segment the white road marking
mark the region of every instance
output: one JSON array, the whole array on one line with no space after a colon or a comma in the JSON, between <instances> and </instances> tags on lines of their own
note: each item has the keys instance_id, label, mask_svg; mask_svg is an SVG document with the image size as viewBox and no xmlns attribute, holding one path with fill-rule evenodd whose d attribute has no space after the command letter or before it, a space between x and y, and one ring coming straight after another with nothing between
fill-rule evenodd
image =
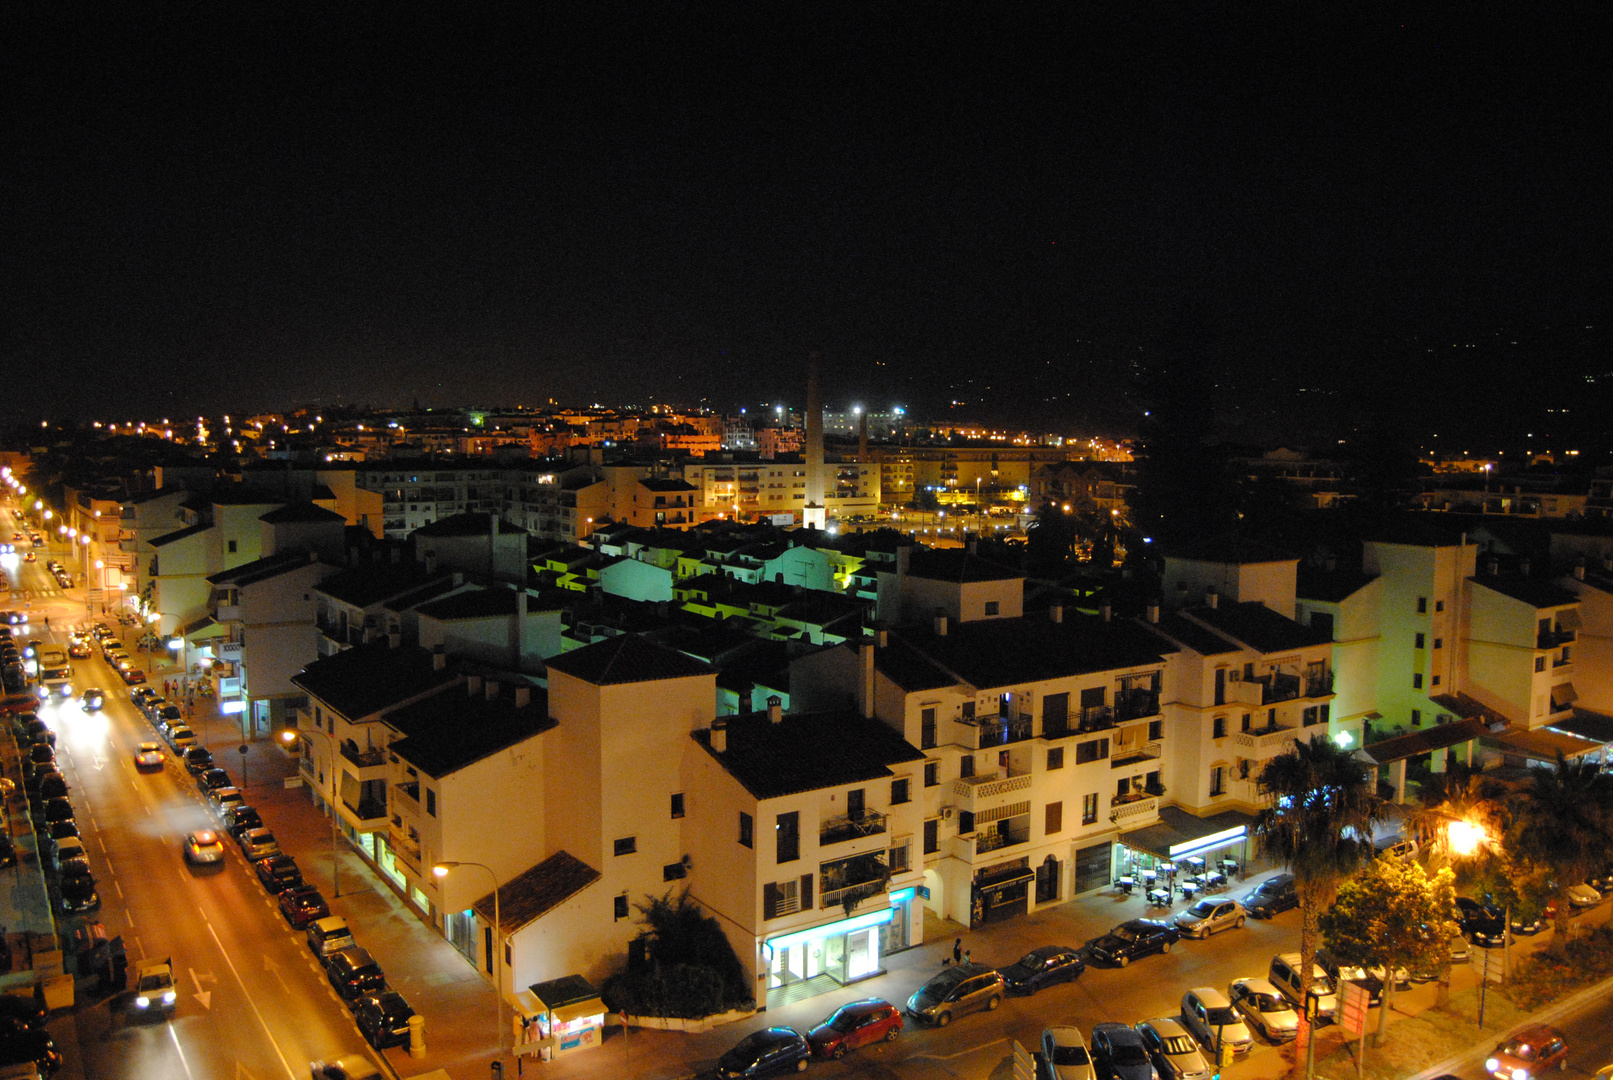
<instances>
[{"instance_id":1,"label":"white road marking","mask_svg":"<svg viewBox=\"0 0 1613 1080\"><path fill-rule=\"evenodd\" d=\"M173 1024L171 1022L166 1025L171 1039L173 1042L187 1077L189 1077L194 1080L194 1075L191 1071L181 1045L178 1040Z\"/></svg>"},{"instance_id":2,"label":"white road marking","mask_svg":"<svg viewBox=\"0 0 1613 1080\"><path fill-rule=\"evenodd\" d=\"M253 995L248 992L228 952L224 947L215 930L207 920L203 919L203 923L208 930L230 970L281 1063L289 1080L299 1080L297 1073L291 1067L273 1036Z\"/></svg>"},{"instance_id":3,"label":"white road marking","mask_svg":"<svg viewBox=\"0 0 1613 1080\"><path fill-rule=\"evenodd\" d=\"M124 899L124 895L121 889L120 883L114 879L113 883L115 891L116 891L119 897L120 901Z\"/></svg>"}]
</instances>

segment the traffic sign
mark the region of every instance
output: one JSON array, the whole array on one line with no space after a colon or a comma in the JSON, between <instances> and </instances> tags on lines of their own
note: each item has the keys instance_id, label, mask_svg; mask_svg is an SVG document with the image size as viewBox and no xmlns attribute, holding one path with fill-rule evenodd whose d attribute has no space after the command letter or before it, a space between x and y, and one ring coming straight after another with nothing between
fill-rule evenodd
<instances>
[{"instance_id":1,"label":"traffic sign","mask_svg":"<svg viewBox=\"0 0 1613 1080\"><path fill-rule=\"evenodd\" d=\"M1341 1027L1352 1035L1360 1035L1364 1032L1368 1010L1370 1006L1370 993L1366 987L1355 981L1344 981L1341 988L1343 997L1340 1002L1338 1021Z\"/></svg>"}]
</instances>

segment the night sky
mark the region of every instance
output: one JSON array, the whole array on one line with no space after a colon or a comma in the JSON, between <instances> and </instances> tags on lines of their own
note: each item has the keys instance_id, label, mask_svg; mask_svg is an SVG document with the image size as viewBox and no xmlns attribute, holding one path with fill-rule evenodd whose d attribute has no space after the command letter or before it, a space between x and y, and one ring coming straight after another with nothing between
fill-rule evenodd
<instances>
[{"instance_id":1,"label":"night sky","mask_svg":"<svg viewBox=\"0 0 1613 1080\"><path fill-rule=\"evenodd\" d=\"M1498 413L1542 418L1613 381L1608 339L1613 25L1607 5L1163 5L1127 22L1076 4L667 4L7 5L3 19L3 260L5 409L18 416L147 416L313 404L682 403L800 402L806 351L823 351L831 405L861 401L1024 424L1124 429L1146 404L1132 384L1159 363L1204 365L1228 430L1323 429L1385 400L1453 438L1485 433Z\"/></svg>"}]
</instances>

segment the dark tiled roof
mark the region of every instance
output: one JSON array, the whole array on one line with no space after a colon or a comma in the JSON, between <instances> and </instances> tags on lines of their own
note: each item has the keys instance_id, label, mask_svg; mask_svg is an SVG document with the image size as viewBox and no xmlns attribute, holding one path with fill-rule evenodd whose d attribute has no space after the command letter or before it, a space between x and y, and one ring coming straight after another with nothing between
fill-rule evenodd
<instances>
[{"instance_id":1,"label":"dark tiled roof","mask_svg":"<svg viewBox=\"0 0 1613 1080\"><path fill-rule=\"evenodd\" d=\"M1212 656L1241 651L1241 646L1229 641L1203 626L1176 614L1162 614L1158 624L1143 624L1167 637L1171 640L1203 656Z\"/></svg>"},{"instance_id":2,"label":"dark tiled roof","mask_svg":"<svg viewBox=\"0 0 1613 1080\"><path fill-rule=\"evenodd\" d=\"M387 713L386 721L405 735L388 749L433 778L440 779L475 762L557 726L548 715L546 693L540 688L530 688L531 703L517 708L511 690L503 687L498 698L489 702L484 694L472 695L453 688Z\"/></svg>"},{"instance_id":3,"label":"dark tiled roof","mask_svg":"<svg viewBox=\"0 0 1613 1080\"><path fill-rule=\"evenodd\" d=\"M779 723L771 723L765 713L727 717L727 750L720 753L711 750L709 731L696 731L693 736L756 798L763 799L892 777L891 764L923 759L924 755L883 722L849 711L785 715Z\"/></svg>"},{"instance_id":4,"label":"dark tiled roof","mask_svg":"<svg viewBox=\"0 0 1613 1080\"><path fill-rule=\"evenodd\" d=\"M164 487L158 489L131 494L120 501L123 506L136 505L177 494L183 494L182 489Z\"/></svg>"},{"instance_id":5,"label":"dark tiled roof","mask_svg":"<svg viewBox=\"0 0 1613 1080\"><path fill-rule=\"evenodd\" d=\"M1252 601L1241 603L1221 603L1215 608L1201 606L1187 609L1185 614L1258 651L1267 654L1331 642L1330 634L1301 624L1258 603Z\"/></svg>"},{"instance_id":6,"label":"dark tiled roof","mask_svg":"<svg viewBox=\"0 0 1613 1080\"><path fill-rule=\"evenodd\" d=\"M558 852L501 886L498 893L498 913L501 921L500 932L505 935L513 934L600 879L600 873L564 851ZM472 905L484 922L492 924L495 905L493 893L488 893Z\"/></svg>"},{"instance_id":7,"label":"dark tiled roof","mask_svg":"<svg viewBox=\"0 0 1613 1080\"><path fill-rule=\"evenodd\" d=\"M778 618L794 620L812 625L823 626L845 618L859 616L872 606L871 602L839 593L832 593L819 590L807 590L803 595L782 607L776 613Z\"/></svg>"},{"instance_id":8,"label":"dark tiled roof","mask_svg":"<svg viewBox=\"0 0 1613 1080\"><path fill-rule=\"evenodd\" d=\"M1300 598L1330 603L1340 602L1376 580L1375 576L1348 569L1329 570L1301 563L1298 569L1296 595Z\"/></svg>"},{"instance_id":9,"label":"dark tiled roof","mask_svg":"<svg viewBox=\"0 0 1613 1080\"><path fill-rule=\"evenodd\" d=\"M1569 590L1550 582L1516 575L1481 575L1468 579L1476 584L1539 609L1563 606L1578 602L1578 596Z\"/></svg>"},{"instance_id":10,"label":"dark tiled roof","mask_svg":"<svg viewBox=\"0 0 1613 1080\"><path fill-rule=\"evenodd\" d=\"M653 492L687 492L699 490L693 485L682 479L660 478L644 478L639 481L640 485Z\"/></svg>"},{"instance_id":11,"label":"dark tiled roof","mask_svg":"<svg viewBox=\"0 0 1613 1080\"><path fill-rule=\"evenodd\" d=\"M525 529L485 512L463 512L443 518L414 530L412 535L429 537L488 536L492 532L493 522L497 522L497 530L500 535L517 533L526 534Z\"/></svg>"},{"instance_id":12,"label":"dark tiled roof","mask_svg":"<svg viewBox=\"0 0 1613 1080\"><path fill-rule=\"evenodd\" d=\"M449 581L452 576L446 572L429 576L423 565L411 562L397 563L382 562L362 565L345 570L329 578L317 587L319 591L342 602L358 607L365 607L390 599L428 584L434 580Z\"/></svg>"},{"instance_id":13,"label":"dark tiled roof","mask_svg":"<svg viewBox=\"0 0 1613 1080\"><path fill-rule=\"evenodd\" d=\"M384 609L395 613L410 610L424 603L460 587L455 585L451 577L443 577L395 596L382 605Z\"/></svg>"},{"instance_id":14,"label":"dark tiled roof","mask_svg":"<svg viewBox=\"0 0 1613 1080\"><path fill-rule=\"evenodd\" d=\"M1364 532L1363 539L1376 542L1423 547L1439 547L1456 546L1461 543L1462 530L1460 526L1441 523L1422 515L1408 517L1397 517L1378 524Z\"/></svg>"},{"instance_id":15,"label":"dark tiled roof","mask_svg":"<svg viewBox=\"0 0 1613 1080\"><path fill-rule=\"evenodd\" d=\"M207 577L210 584L241 586L268 579L310 564L308 553L293 551L268 556Z\"/></svg>"},{"instance_id":16,"label":"dark tiled roof","mask_svg":"<svg viewBox=\"0 0 1613 1080\"><path fill-rule=\"evenodd\" d=\"M343 515L316 505L312 502L305 501L286 504L261 516L258 520L272 524L291 523L346 522Z\"/></svg>"},{"instance_id":17,"label":"dark tiled roof","mask_svg":"<svg viewBox=\"0 0 1613 1080\"><path fill-rule=\"evenodd\" d=\"M488 617L502 615L514 615L517 610L517 592L513 589L498 588L490 589L468 590L422 604L417 609L419 614L442 620Z\"/></svg>"},{"instance_id":18,"label":"dark tiled roof","mask_svg":"<svg viewBox=\"0 0 1613 1080\"><path fill-rule=\"evenodd\" d=\"M392 648L386 638L378 641L354 647L313 662L292 679L293 683L352 721L357 720L452 682L459 676L452 661L443 671L434 670L431 653L417 646L407 645Z\"/></svg>"},{"instance_id":19,"label":"dark tiled roof","mask_svg":"<svg viewBox=\"0 0 1613 1080\"><path fill-rule=\"evenodd\" d=\"M1062 622L1054 624L1045 617L982 620L954 625L941 637L926 629L908 627L891 635L905 640L942 670L953 672L975 688L988 688L1163 663L1163 654L1173 651L1161 638L1130 622L1102 619L1066 613Z\"/></svg>"},{"instance_id":20,"label":"dark tiled roof","mask_svg":"<svg viewBox=\"0 0 1613 1080\"><path fill-rule=\"evenodd\" d=\"M556 656L547 661L548 667L595 685L615 685L714 674L713 668L673 649L652 642L637 634L626 634Z\"/></svg>"},{"instance_id":21,"label":"dark tiled roof","mask_svg":"<svg viewBox=\"0 0 1613 1080\"><path fill-rule=\"evenodd\" d=\"M197 523L197 524L157 537L150 541L152 547L162 547L198 534L204 532L213 526L208 523Z\"/></svg>"},{"instance_id":22,"label":"dark tiled roof","mask_svg":"<svg viewBox=\"0 0 1613 1080\"><path fill-rule=\"evenodd\" d=\"M916 648L897 635L889 635L887 647L876 650L876 669L904 691L911 693L954 686L958 681L956 677L941 668Z\"/></svg>"},{"instance_id":23,"label":"dark tiled roof","mask_svg":"<svg viewBox=\"0 0 1613 1080\"><path fill-rule=\"evenodd\" d=\"M915 549L911 554L908 569L909 575L926 579L962 583L1010 580L1024 578L1023 573L960 550L945 550L939 551Z\"/></svg>"},{"instance_id":24,"label":"dark tiled roof","mask_svg":"<svg viewBox=\"0 0 1613 1080\"><path fill-rule=\"evenodd\" d=\"M209 496L210 502L215 505L228 505L245 506L256 505L275 506L282 505L287 501L285 497L256 489L248 485L229 485L214 489Z\"/></svg>"}]
</instances>

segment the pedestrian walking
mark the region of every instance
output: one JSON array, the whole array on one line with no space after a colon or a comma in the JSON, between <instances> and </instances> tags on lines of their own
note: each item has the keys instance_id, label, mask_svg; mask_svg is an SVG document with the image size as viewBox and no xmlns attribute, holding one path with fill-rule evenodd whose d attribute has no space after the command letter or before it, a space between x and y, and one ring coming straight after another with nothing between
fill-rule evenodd
<instances>
[{"instance_id":1,"label":"pedestrian walking","mask_svg":"<svg viewBox=\"0 0 1613 1080\"><path fill-rule=\"evenodd\" d=\"M962 963L965 955L961 945L961 938L957 938L955 942L952 953L954 963Z\"/></svg>"},{"instance_id":2,"label":"pedestrian walking","mask_svg":"<svg viewBox=\"0 0 1613 1080\"><path fill-rule=\"evenodd\" d=\"M972 950L965 950L963 963L967 964L972 963Z\"/></svg>"}]
</instances>

